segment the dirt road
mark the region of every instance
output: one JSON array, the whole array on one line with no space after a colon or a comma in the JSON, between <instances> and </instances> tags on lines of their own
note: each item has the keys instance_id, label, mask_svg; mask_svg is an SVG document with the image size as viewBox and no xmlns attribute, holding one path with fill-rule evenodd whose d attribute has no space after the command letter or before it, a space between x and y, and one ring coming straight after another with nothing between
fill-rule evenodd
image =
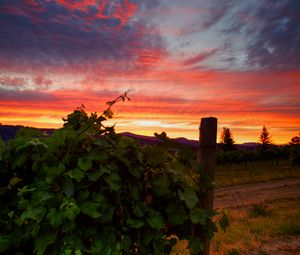
<instances>
[{"instance_id":1,"label":"dirt road","mask_svg":"<svg viewBox=\"0 0 300 255\"><path fill-rule=\"evenodd\" d=\"M277 180L261 183L241 185L234 185L230 187L215 190L214 207L215 209L222 208L228 208L234 211L242 207L248 207L249 204L263 202L270 205L282 205L284 208L285 201L290 201L288 206L293 206L292 201L300 201L300 178L293 178L291 179ZM300 235L295 235L293 236L280 236L276 238L265 240L264 248L268 255L300 255ZM242 254L254 255L258 253L250 250Z\"/></svg>"},{"instance_id":2,"label":"dirt road","mask_svg":"<svg viewBox=\"0 0 300 255\"><path fill-rule=\"evenodd\" d=\"M251 184L239 185L235 185L230 187L217 189L215 190L214 207L215 209L222 208L234 208L248 205L254 203L264 202L268 202L281 199L292 198L300 197L300 178L291 178L293 179L276 180L267 182Z\"/></svg>"}]
</instances>

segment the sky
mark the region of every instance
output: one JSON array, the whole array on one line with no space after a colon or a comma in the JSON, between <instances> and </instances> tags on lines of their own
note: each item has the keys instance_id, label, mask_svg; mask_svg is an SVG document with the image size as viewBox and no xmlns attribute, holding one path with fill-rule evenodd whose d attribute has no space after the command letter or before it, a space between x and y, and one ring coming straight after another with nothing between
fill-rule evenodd
<instances>
[{"instance_id":1,"label":"sky","mask_svg":"<svg viewBox=\"0 0 300 255\"><path fill-rule=\"evenodd\" d=\"M116 131L150 135L164 131L171 137L184 137L198 140L198 130L201 117L217 117L219 134L223 127L229 127L237 143L257 142L264 124L272 136L273 142L279 144L287 143L300 132L300 0L225 0L45 0L0 0L0 124L5 125L20 125L38 127L57 128L63 125L62 119L83 103L87 112L103 112L106 102L115 98L128 89L131 101L120 103L113 108L115 115L106 125L116 124Z\"/></svg>"}]
</instances>

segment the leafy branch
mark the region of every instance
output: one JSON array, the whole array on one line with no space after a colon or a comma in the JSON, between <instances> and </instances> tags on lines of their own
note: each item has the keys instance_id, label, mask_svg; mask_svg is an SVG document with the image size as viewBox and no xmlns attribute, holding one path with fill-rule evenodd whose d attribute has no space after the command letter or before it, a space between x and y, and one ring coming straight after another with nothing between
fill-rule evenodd
<instances>
[{"instance_id":1,"label":"leafy branch","mask_svg":"<svg viewBox=\"0 0 300 255\"><path fill-rule=\"evenodd\" d=\"M67 160L68 160L71 148L79 137L83 135L86 132L93 127L97 126L97 130L99 125L99 128L100 134L106 132L107 130L111 130L115 127L114 126L109 128L103 125L102 122L113 117L113 113L111 109L118 102L127 100L130 101L130 99L128 96L129 90L127 90L115 99L106 103L108 106L102 113L98 118L96 112L92 114L91 115L86 121L87 125L83 126L83 128L71 141L68 147L68 149L66 155ZM68 119L62 119L66 122L73 116L69 114ZM100 131L103 126L104 130L102 132ZM72 113L75 114L76 110Z\"/></svg>"}]
</instances>

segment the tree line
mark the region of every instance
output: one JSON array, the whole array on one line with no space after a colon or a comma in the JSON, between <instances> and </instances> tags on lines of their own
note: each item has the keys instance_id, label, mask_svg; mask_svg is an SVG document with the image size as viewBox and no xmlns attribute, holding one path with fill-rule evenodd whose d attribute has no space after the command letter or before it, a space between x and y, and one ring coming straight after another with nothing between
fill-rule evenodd
<instances>
[{"instance_id":1,"label":"tree line","mask_svg":"<svg viewBox=\"0 0 300 255\"><path fill-rule=\"evenodd\" d=\"M290 141L287 145L283 146L278 146L273 143L272 137L270 133L264 124L261 133L259 137L257 146L244 150L238 150L233 137L233 133L231 131L228 127L224 127L221 134L219 138L219 148L217 156L217 164L240 163L244 163L246 167L249 162L258 161L262 161L271 160L276 162L280 159L291 159L293 165L300 165L300 135L292 137Z\"/></svg>"}]
</instances>

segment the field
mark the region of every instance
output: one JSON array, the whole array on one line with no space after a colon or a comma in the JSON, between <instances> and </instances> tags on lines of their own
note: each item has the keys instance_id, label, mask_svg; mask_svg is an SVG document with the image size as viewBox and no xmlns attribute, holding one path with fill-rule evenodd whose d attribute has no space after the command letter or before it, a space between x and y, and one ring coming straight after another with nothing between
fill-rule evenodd
<instances>
[{"instance_id":1,"label":"field","mask_svg":"<svg viewBox=\"0 0 300 255\"><path fill-rule=\"evenodd\" d=\"M220 230L215 236L212 241L211 246L211 255L237 255L241 254L252 255L290 255L300 254L300 168L291 166L289 161L282 160L278 162L267 162L263 164L259 162L254 163L246 168L242 165L237 165L217 167L216 172L216 182L215 199L214 204L215 208L226 212L229 218L230 226L225 233ZM185 247L185 243L183 242L174 249L174 254L189 254Z\"/></svg>"}]
</instances>

